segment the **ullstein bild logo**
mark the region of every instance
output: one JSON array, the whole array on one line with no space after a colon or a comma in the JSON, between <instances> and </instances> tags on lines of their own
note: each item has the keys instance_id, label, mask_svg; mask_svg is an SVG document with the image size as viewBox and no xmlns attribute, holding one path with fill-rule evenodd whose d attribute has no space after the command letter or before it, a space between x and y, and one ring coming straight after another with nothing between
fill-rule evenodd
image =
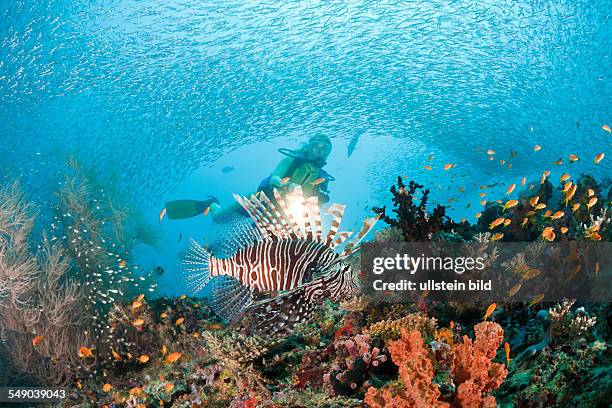
<instances>
[{"instance_id":1,"label":"ullstein bild logo","mask_svg":"<svg viewBox=\"0 0 612 408\"><path fill-rule=\"evenodd\" d=\"M610 301L610 256L612 248L609 243L584 242L550 243L539 242L535 243L454 243L442 242L438 243L392 243L386 244L372 243L364 245L361 259L364 283L364 295L383 301L415 301L424 297L434 300L471 301L530 301L537 299L544 301L559 301L570 298L585 301Z\"/></svg>"}]
</instances>

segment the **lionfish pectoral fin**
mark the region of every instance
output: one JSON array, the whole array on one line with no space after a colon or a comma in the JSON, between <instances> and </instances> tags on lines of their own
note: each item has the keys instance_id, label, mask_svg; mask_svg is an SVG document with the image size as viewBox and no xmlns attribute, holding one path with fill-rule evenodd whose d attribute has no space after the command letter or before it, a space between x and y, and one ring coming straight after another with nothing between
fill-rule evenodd
<instances>
[{"instance_id":1,"label":"lionfish pectoral fin","mask_svg":"<svg viewBox=\"0 0 612 408\"><path fill-rule=\"evenodd\" d=\"M210 265L211 255L207 248L203 247L196 241L192 238L189 239L191 244L185 255L183 261L183 265L186 275L185 279L187 283L187 285L193 293L196 293L203 289L209 282L211 278L210 273Z\"/></svg>"},{"instance_id":2,"label":"lionfish pectoral fin","mask_svg":"<svg viewBox=\"0 0 612 408\"><path fill-rule=\"evenodd\" d=\"M223 319L229 322L233 322L239 319L243 313L253 302L253 296L251 291L239 281L234 278L223 276L214 280L212 286L209 303L214 312Z\"/></svg>"}]
</instances>

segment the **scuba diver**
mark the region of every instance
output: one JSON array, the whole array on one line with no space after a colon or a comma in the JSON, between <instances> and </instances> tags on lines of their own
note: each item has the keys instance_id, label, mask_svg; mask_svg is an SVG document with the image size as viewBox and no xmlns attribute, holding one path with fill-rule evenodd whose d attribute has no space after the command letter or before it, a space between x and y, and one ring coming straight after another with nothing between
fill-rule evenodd
<instances>
[{"instance_id":1,"label":"scuba diver","mask_svg":"<svg viewBox=\"0 0 612 408\"><path fill-rule=\"evenodd\" d=\"M323 135L316 135L312 137L297 150L282 148L278 151L286 156L276 167L274 171L259 184L258 191L263 191L268 197L273 197L272 189L286 189L290 191L300 185L305 197L318 195L320 204L329 201L328 183L335 179L323 169L332 149L332 144L329 138ZM224 224L233 221L237 215L246 216L246 212L236 203L223 209L216 197L208 196L207 200L202 201L190 200L180 200L167 202L165 207L169 219L181 219L194 217L202 214L210 210L213 216L213 221L219 224Z\"/></svg>"}]
</instances>

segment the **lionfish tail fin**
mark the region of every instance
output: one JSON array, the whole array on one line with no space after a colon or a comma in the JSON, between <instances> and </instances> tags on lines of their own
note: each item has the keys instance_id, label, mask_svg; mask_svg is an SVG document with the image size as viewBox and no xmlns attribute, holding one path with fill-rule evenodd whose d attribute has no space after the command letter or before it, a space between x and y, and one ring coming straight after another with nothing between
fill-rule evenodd
<instances>
[{"instance_id":1,"label":"lionfish tail fin","mask_svg":"<svg viewBox=\"0 0 612 408\"><path fill-rule=\"evenodd\" d=\"M192 238L190 238L190 244L189 248L185 254L182 262L186 275L185 279L188 287L194 294L203 289L209 282L211 278L210 273L210 263L211 255L209 251Z\"/></svg>"}]
</instances>

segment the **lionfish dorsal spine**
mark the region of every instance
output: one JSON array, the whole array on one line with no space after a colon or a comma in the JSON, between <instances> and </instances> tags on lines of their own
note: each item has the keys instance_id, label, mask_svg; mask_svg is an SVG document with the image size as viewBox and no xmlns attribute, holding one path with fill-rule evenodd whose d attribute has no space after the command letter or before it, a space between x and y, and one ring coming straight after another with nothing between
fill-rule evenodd
<instances>
[{"instance_id":1,"label":"lionfish dorsal spine","mask_svg":"<svg viewBox=\"0 0 612 408\"><path fill-rule=\"evenodd\" d=\"M327 209L326 214L332 216L331 226L325 239L325 245L333 248L333 243L336 237L345 209L345 205L338 204L334 203Z\"/></svg>"},{"instance_id":2,"label":"lionfish dorsal spine","mask_svg":"<svg viewBox=\"0 0 612 408\"><path fill-rule=\"evenodd\" d=\"M280 208L282 212L287 218L288 227L291 231L291 238L304 238L304 235L291 211L290 211L286 201L282 195L275 189L273 191L274 197Z\"/></svg>"},{"instance_id":3,"label":"lionfish dorsal spine","mask_svg":"<svg viewBox=\"0 0 612 408\"><path fill-rule=\"evenodd\" d=\"M376 215L376 216L368 218L365 220L359 232L355 235L352 238L346 245L342 256L347 256L357 251L361 242L365 237L372 229L380 218L380 215Z\"/></svg>"},{"instance_id":4,"label":"lionfish dorsal spine","mask_svg":"<svg viewBox=\"0 0 612 408\"><path fill-rule=\"evenodd\" d=\"M312 196L306 200L306 207L309 213L309 219L311 222L312 239L316 242L322 242L321 235L322 237L322 232L321 217L318 196Z\"/></svg>"}]
</instances>

